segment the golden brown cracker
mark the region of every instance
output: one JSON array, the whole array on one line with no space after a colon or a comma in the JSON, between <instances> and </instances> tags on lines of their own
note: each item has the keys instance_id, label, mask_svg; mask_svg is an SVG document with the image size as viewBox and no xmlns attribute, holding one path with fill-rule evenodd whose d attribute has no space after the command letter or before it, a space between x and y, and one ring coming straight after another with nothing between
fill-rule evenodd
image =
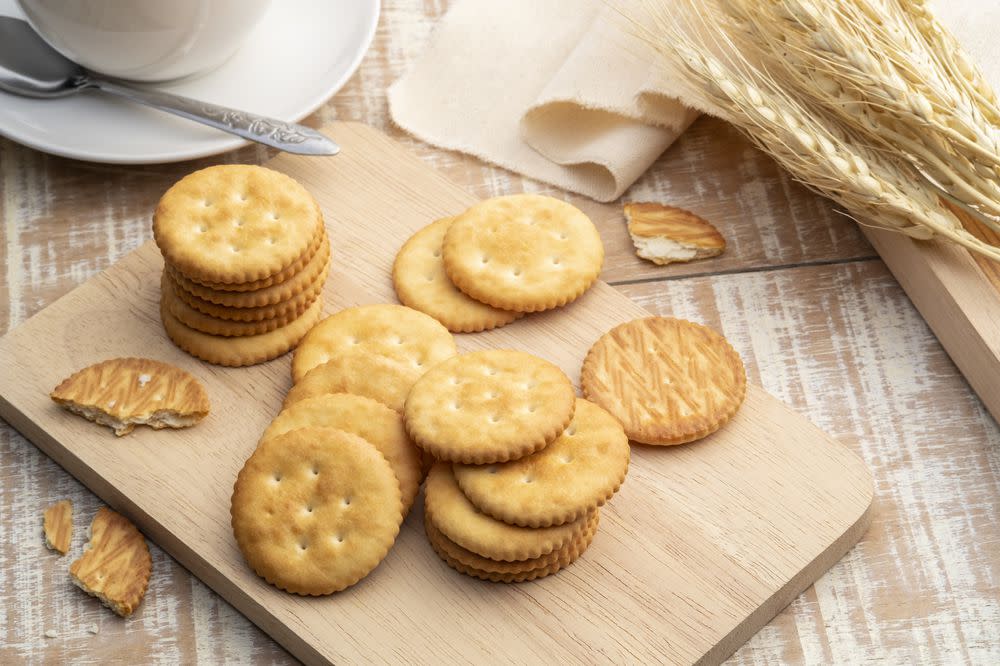
<instances>
[{"instance_id":1,"label":"golden brown cracker","mask_svg":"<svg viewBox=\"0 0 1000 666\"><path fill-rule=\"evenodd\" d=\"M251 568L268 582L289 592L305 595L326 595L346 588L364 578L383 560L396 539L402 519L402 501L398 482L389 461L371 444L358 436L334 428L305 427L263 440L241 469L235 484L231 504L232 527L237 544Z\"/></svg>"},{"instance_id":2,"label":"golden brown cracker","mask_svg":"<svg viewBox=\"0 0 1000 666\"><path fill-rule=\"evenodd\" d=\"M194 297L216 305L231 308L260 308L286 302L307 291L314 291L317 283L324 280L329 271L330 245L324 232L320 249L300 271L286 280L258 290L250 291L225 291L206 287L188 279L173 267L167 264L166 270L175 285Z\"/></svg>"},{"instance_id":3,"label":"golden brown cracker","mask_svg":"<svg viewBox=\"0 0 1000 666\"><path fill-rule=\"evenodd\" d=\"M220 319L245 322L257 322L271 319L294 318L300 315L315 301L321 297L329 271L329 264L327 264L312 284L286 301L258 307L232 307L220 305L206 301L179 287L166 270L166 283L173 289L173 295L190 307L209 316Z\"/></svg>"},{"instance_id":4,"label":"golden brown cracker","mask_svg":"<svg viewBox=\"0 0 1000 666\"><path fill-rule=\"evenodd\" d=\"M424 368L367 352L359 351L340 353L330 360L315 367L293 386L287 395L284 403L285 407L305 398L331 393L345 392L368 397L402 414L406 397L411 387L424 372Z\"/></svg>"},{"instance_id":5,"label":"golden brown cracker","mask_svg":"<svg viewBox=\"0 0 1000 666\"><path fill-rule=\"evenodd\" d=\"M153 235L166 261L184 274L195 279L218 283L242 283L271 277L292 265L306 252L323 227L322 214L316 201L299 183L282 173L254 165L218 165L191 173L173 185L160 199L153 217Z\"/></svg>"},{"instance_id":6,"label":"golden brown cracker","mask_svg":"<svg viewBox=\"0 0 1000 666\"><path fill-rule=\"evenodd\" d=\"M624 210L628 230L639 257L660 265L676 262L684 262L717 256L725 250L726 244L725 239L712 224L687 210L656 203L625 203Z\"/></svg>"},{"instance_id":7,"label":"golden brown cracker","mask_svg":"<svg viewBox=\"0 0 1000 666\"><path fill-rule=\"evenodd\" d=\"M604 504L618 491L627 473L630 453L628 440L620 423L604 409L587 400L577 399L573 419L560 436L539 452L511 462L487 465L453 465L453 472L462 491L479 510L507 523L528 527L545 527L573 521Z\"/></svg>"},{"instance_id":8,"label":"golden brown cracker","mask_svg":"<svg viewBox=\"0 0 1000 666\"><path fill-rule=\"evenodd\" d=\"M251 281L236 283L222 283L203 280L191 280L209 289L234 292L244 292L261 290L286 281L301 272L306 265L312 260L323 245L328 242L328 235L322 228L304 254L299 257L296 261L281 271L269 277Z\"/></svg>"},{"instance_id":9,"label":"golden brown cracker","mask_svg":"<svg viewBox=\"0 0 1000 666\"><path fill-rule=\"evenodd\" d=\"M461 355L440 363L422 376L413 386L407 398L404 413L407 430L416 443L439 460L479 464L514 460L539 450L554 440L569 424L575 405L575 396L571 382L559 368L549 362L524 352L508 350L486 350Z\"/></svg>"},{"instance_id":10,"label":"golden brown cracker","mask_svg":"<svg viewBox=\"0 0 1000 666\"><path fill-rule=\"evenodd\" d=\"M92 596L96 597L120 616L127 617L131 615L144 597L152 571L152 562L148 546L143 536L129 520L106 507L101 507L95 516L90 526L90 541L82 556L71 564L70 571L74 584Z\"/></svg>"},{"instance_id":11,"label":"golden brown cracker","mask_svg":"<svg viewBox=\"0 0 1000 666\"><path fill-rule=\"evenodd\" d=\"M663 445L679 444L699 439L715 431L732 418L745 398L746 377L742 359L723 336L704 326L676 318L648 317L619 325L601 337L588 352L581 371L581 384L584 395L607 410L620 421L630 439L646 444Z\"/></svg>"},{"instance_id":12,"label":"golden brown cracker","mask_svg":"<svg viewBox=\"0 0 1000 666\"><path fill-rule=\"evenodd\" d=\"M474 299L500 309L524 312L533 312L565 305L582 295L598 277L603 263L604 249L600 236L590 219L580 210L563 201L542 195L520 194L488 199L473 206L455 219L447 231L443 245L443 261L448 277L456 287Z\"/></svg>"},{"instance_id":13,"label":"golden brown cracker","mask_svg":"<svg viewBox=\"0 0 1000 666\"><path fill-rule=\"evenodd\" d=\"M443 325L428 315L407 307L393 304L377 304L348 308L326 318L311 330L297 350L292 364L293 380L299 382L309 370L344 353L353 352L366 352L386 357L422 371L455 354L456 350L454 338Z\"/></svg>"},{"instance_id":14,"label":"golden brown cracker","mask_svg":"<svg viewBox=\"0 0 1000 666\"><path fill-rule=\"evenodd\" d=\"M82 369L61 382L50 395L53 401L72 412L97 423L111 427L117 436L128 435L138 424L147 425L155 429L188 427L203 419L210 411L210 403L203 385L189 373L166 363L146 358L117 358L104 361Z\"/></svg>"},{"instance_id":15,"label":"golden brown cracker","mask_svg":"<svg viewBox=\"0 0 1000 666\"><path fill-rule=\"evenodd\" d=\"M346 393L334 393L308 398L295 402L281 411L264 432L261 442L295 429L305 427L331 427L359 436L376 447L390 463L399 482L402 496L404 517L408 512L418 492L423 477L421 452L410 440L405 431L401 415L388 407L369 398Z\"/></svg>"},{"instance_id":16,"label":"golden brown cracker","mask_svg":"<svg viewBox=\"0 0 1000 666\"><path fill-rule=\"evenodd\" d=\"M72 501L67 499L56 502L45 509L43 516L43 531L46 546L62 555L67 553L71 545L73 527L72 520Z\"/></svg>"},{"instance_id":17,"label":"golden brown cracker","mask_svg":"<svg viewBox=\"0 0 1000 666\"><path fill-rule=\"evenodd\" d=\"M322 316L322 299L316 299L301 315L287 325L263 334L240 337L226 337L209 335L185 326L178 320L161 304L161 318L167 335L179 348L197 358L217 365L239 367L262 363L278 357L293 349Z\"/></svg>"},{"instance_id":18,"label":"golden brown cracker","mask_svg":"<svg viewBox=\"0 0 1000 666\"><path fill-rule=\"evenodd\" d=\"M394 262L392 277L397 296L403 304L432 316L453 332L477 332L502 326L522 317L523 313L498 309L473 299L455 287L445 272L442 256L442 247L445 234L454 218L443 218L418 231L400 249Z\"/></svg>"},{"instance_id":19,"label":"golden brown cracker","mask_svg":"<svg viewBox=\"0 0 1000 666\"><path fill-rule=\"evenodd\" d=\"M182 299L178 297L166 273L161 274L161 304L177 319L186 326L206 334L227 337L239 337L266 333L286 325L295 319L299 314L292 314L256 321L235 321L213 317L191 307Z\"/></svg>"},{"instance_id":20,"label":"golden brown cracker","mask_svg":"<svg viewBox=\"0 0 1000 666\"><path fill-rule=\"evenodd\" d=\"M425 510L436 527L447 537L464 548L489 559L504 561L526 560L543 556L561 547L581 534L585 528L590 516L585 516L575 522L547 528L528 528L511 525L495 519L477 510L462 492L454 478L450 464L438 462L432 468L425 481Z\"/></svg>"}]
</instances>

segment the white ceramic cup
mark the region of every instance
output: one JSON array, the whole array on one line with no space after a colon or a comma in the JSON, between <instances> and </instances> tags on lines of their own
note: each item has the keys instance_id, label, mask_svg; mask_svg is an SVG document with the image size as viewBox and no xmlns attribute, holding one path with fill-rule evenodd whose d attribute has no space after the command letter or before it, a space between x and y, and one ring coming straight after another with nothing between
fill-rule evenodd
<instances>
[{"instance_id":1,"label":"white ceramic cup","mask_svg":"<svg viewBox=\"0 0 1000 666\"><path fill-rule=\"evenodd\" d=\"M266 10L271 0L18 0L19 5L36 31L52 46L65 56L89 69L109 76L140 81L163 81L200 73L219 66L237 50Z\"/></svg>"}]
</instances>

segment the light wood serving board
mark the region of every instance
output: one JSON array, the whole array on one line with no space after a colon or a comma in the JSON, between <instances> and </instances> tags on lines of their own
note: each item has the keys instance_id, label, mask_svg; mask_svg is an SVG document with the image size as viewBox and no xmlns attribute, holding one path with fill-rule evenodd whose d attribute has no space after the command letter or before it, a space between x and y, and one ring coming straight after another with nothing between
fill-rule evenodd
<instances>
[{"instance_id":1,"label":"light wood serving board","mask_svg":"<svg viewBox=\"0 0 1000 666\"><path fill-rule=\"evenodd\" d=\"M670 448L634 446L631 470L622 490L604 510L595 543L577 563L554 577L514 586L481 582L454 572L435 556L422 533L422 509L415 506L388 558L366 579L347 591L324 598L303 598L277 591L245 566L229 528L229 499L234 478L290 386L290 356L253 368L225 369L203 364L177 350L165 337L158 319L159 253L150 242L54 303L0 340L0 415L112 506L133 519L148 536L304 662L623 662L716 663L728 656L843 555L868 527L873 494L871 477L859 458L757 387L750 387L743 409L723 430L696 444ZM435 218L464 210L474 199L371 127L337 123L327 129L345 149L337 158L277 157L270 165L300 180L321 202L336 255L325 295L327 312L365 302L395 302L389 275L394 253L410 234ZM140 428L124 439L55 407L47 395L60 380L79 368L105 358L133 355L162 359L189 370L206 383L213 404L211 416L192 430L158 431ZM562 310L527 317L495 332L458 336L461 350L489 347L521 348L554 361L576 381L585 351L606 329L647 312L601 282L579 301Z\"/></svg>"}]
</instances>

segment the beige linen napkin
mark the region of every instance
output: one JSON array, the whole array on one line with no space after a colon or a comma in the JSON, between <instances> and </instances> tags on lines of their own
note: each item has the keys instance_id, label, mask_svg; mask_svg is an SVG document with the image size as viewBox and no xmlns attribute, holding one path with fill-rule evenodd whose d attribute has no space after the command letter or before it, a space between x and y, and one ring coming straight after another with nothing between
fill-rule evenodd
<instances>
[{"instance_id":1,"label":"beige linen napkin","mask_svg":"<svg viewBox=\"0 0 1000 666\"><path fill-rule=\"evenodd\" d=\"M623 33L624 22L601 0L459 0L438 25L425 53L389 91L390 112L396 124L431 144L465 152L525 175L605 202L619 197L692 122L696 114L670 98L658 94L651 66L638 56Z\"/></svg>"},{"instance_id":2,"label":"beige linen napkin","mask_svg":"<svg viewBox=\"0 0 1000 666\"><path fill-rule=\"evenodd\" d=\"M640 48L622 18L603 0L458 0L438 26L424 55L389 90L390 113L399 126L431 144L465 152L531 177L605 202L618 198L691 123L698 113L680 103L725 118L725 114L707 102L698 92L684 87ZM996 90L1000 90L1000 49L994 33L1000 28L1000 4L995 0L945 0L934 5L940 19L953 32Z\"/></svg>"}]
</instances>

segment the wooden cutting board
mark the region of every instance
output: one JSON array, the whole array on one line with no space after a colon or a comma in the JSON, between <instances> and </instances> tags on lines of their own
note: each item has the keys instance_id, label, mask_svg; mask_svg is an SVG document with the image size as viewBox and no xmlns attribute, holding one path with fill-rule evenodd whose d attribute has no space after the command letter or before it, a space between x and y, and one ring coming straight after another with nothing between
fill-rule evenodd
<instances>
[{"instance_id":1,"label":"wooden cutting board","mask_svg":"<svg viewBox=\"0 0 1000 666\"><path fill-rule=\"evenodd\" d=\"M267 585L246 567L229 530L229 499L234 478L290 386L290 355L253 368L225 369L203 364L177 350L165 337L158 319L159 253L150 242L54 303L0 340L0 415L116 509L128 515L150 538L306 663L375 661L568 662L572 661L717 663L729 655L834 563L859 539L869 523L873 481L859 458L759 388L751 386L741 412L723 430L698 443L670 448L634 446L630 473L620 493L602 513L601 530L581 560L554 577L514 586L481 582L454 572L437 558L423 536L420 504L413 510L388 558L367 578L350 590L324 598L300 598ZM410 234L437 217L461 212L474 199L377 131L357 124L336 124L326 129L345 149L337 158L278 157L269 165L299 179L322 204L335 255L325 297L328 313L358 303L395 302L389 275L394 253ZM142 427L123 439L55 407L47 395L59 381L81 367L106 358L134 355L163 359L191 371L206 384L214 406L208 420L189 430L156 432ZM523 349L554 361L576 381L585 351L606 329L647 312L601 282L579 301L558 311L531 316L494 332L458 336L460 350L502 346Z\"/></svg>"}]
</instances>

